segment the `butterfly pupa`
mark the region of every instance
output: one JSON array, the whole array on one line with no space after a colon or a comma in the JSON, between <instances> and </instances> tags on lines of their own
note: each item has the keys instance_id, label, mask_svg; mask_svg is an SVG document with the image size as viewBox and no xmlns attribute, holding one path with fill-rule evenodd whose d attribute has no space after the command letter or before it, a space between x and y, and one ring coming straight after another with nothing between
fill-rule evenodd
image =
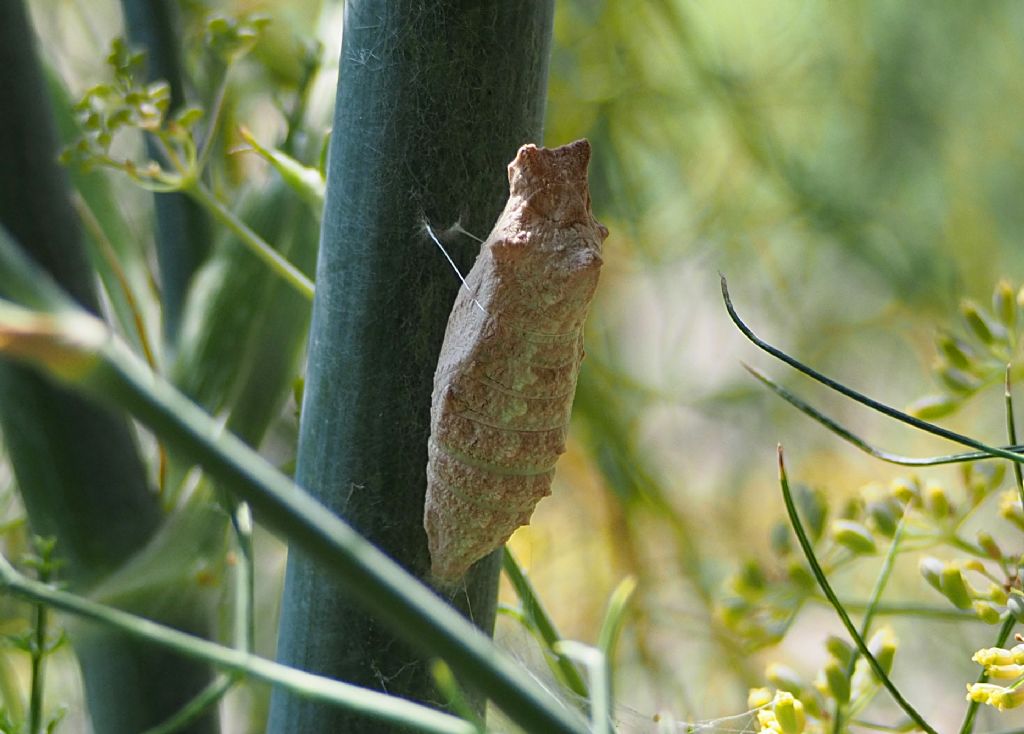
<instances>
[{"instance_id":1,"label":"butterfly pupa","mask_svg":"<svg viewBox=\"0 0 1024 734\"><path fill-rule=\"evenodd\" d=\"M603 242L609 231L592 216L587 176L591 145L584 139L553 150L525 144L508 167L510 197L457 297L450 316L434 380L424 521L434 580L449 584L461 578L473 563L505 543L515 529L528 523L538 502L550 493L555 464L564 449L576 383L583 354L583 326L597 285Z\"/></svg>"}]
</instances>

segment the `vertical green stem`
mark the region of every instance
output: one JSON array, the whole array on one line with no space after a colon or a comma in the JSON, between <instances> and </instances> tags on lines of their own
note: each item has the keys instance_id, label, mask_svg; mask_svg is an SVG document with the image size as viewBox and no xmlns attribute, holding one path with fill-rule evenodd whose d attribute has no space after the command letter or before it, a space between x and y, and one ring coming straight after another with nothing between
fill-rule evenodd
<instances>
[{"instance_id":1,"label":"vertical green stem","mask_svg":"<svg viewBox=\"0 0 1024 734\"><path fill-rule=\"evenodd\" d=\"M73 588L99 583L151 540L162 520L158 498L151 489L131 425L122 417L61 387L37 373L4 360L0 362L0 422L7 451L34 534L57 537L56 555L64 561L64 576ZM22 0L0 0L0 161L0 225L10 231L24 251L86 310L99 312L94 273L83 247L66 172L57 163L59 146L45 79L35 50L35 36ZM70 636L83 669L88 704L94 728L107 734L134 734L162 719L206 685L210 677L207 667L131 641L110 630ZM205 609L171 609L168 619L196 631L206 631ZM0 279L0 294L10 295L17 286L8 279ZM212 732L216 723L210 718L206 727L193 727L192 732Z\"/></svg>"},{"instance_id":2,"label":"vertical green stem","mask_svg":"<svg viewBox=\"0 0 1024 734\"><path fill-rule=\"evenodd\" d=\"M346 3L338 93L336 100L297 465L297 482L412 573L426 579L429 562L422 522L432 382L445 324L460 283L424 233L424 222L443 232L457 223L473 233L488 232L507 198L506 166L522 143L540 142L553 7L551 0L486 0L474 3L416 0L367 0ZM301 550L290 551L278 646L279 661L416 700L440 702L428 661L355 604L351 591L327 575ZM271 707L269 732L320 731L383 732L379 724L275 691ZM486 631L494 624L499 552L477 565L453 594L452 602ZM455 234L445 243L462 270L467 270L480 246L469 238Z\"/></svg>"},{"instance_id":3,"label":"vertical green stem","mask_svg":"<svg viewBox=\"0 0 1024 734\"><path fill-rule=\"evenodd\" d=\"M43 717L44 673L45 659L47 652L48 607L40 603L35 605L34 612L34 627L33 642L31 648L31 682L28 724L28 734L41 734L43 730ZM46 584L49 580L49 573L42 573L39 580Z\"/></svg>"},{"instance_id":4,"label":"vertical green stem","mask_svg":"<svg viewBox=\"0 0 1024 734\"><path fill-rule=\"evenodd\" d=\"M177 340L187 293L193 276L205 258L208 248L209 230L202 210L182 193L154 193L157 258L161 280L162 317L166 341L173 345ZM122 0L126 31L131 41L144 47L147 53L147 75L150 80L165 79L170 85L172 110L183 104L185 85L180 58L177 4L174 0Z\"/></svg>"}]
</instances>

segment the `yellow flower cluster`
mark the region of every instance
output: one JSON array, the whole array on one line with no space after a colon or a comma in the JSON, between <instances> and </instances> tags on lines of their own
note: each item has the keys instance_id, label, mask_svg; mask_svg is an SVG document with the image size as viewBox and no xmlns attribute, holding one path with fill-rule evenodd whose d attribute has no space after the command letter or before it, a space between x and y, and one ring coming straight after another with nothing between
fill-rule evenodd
<instances>
[{"instance_id":1,"label":"yellow flower cluster","mask_svg":"<svg viewBox=\"0 0 1024 734\"><path fill-rule=\"evenodd\" d=\"M1024 705L1024 643L1010 649L996 648L988 648L977 651L973 657L973 661L983 666L987 675L992 678L1002 680L1015 680L1013 684L1004 686L988 683L976 683L967 685L967 700L990 705L1001 711Z\"/></svg>"}]
</instances>

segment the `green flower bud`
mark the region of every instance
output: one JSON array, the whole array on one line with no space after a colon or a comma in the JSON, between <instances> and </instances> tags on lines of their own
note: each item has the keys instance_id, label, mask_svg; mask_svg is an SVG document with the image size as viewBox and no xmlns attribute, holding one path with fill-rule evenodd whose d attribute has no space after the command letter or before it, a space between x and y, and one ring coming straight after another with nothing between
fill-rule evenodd
<instances>
[{"instance_id":1,"label":"green flower bud","mask_svg":"<svg viewBox=\"0 0 1024 734\"><path fill-rule=\"evenodd\" d=\"M945 563L938 559L933 557L923 557L919 563L919 570L927 583L937 590L941 592L941 577L946 565Z\"/></svg>"},{"instance_id":2,"label":"green flower bud","mask_svg":"<svg viewBox=\"0 0 1024 734\"><path fill-rule=\"evenodd\" d=\"M991 583L987 592L988 600L999 605L1006 605L1009 600L1009 595L1004 587L995 583Z\"/></svg>"},{"instance_id":3,"label":"green flower bud","mask_svg":"<svg viewBox=\"0 0 1024 734\"><path fill-rule=\"evenodd\" d=\"M877 631L872 637L868 643L869 650L875 658L884 672L888 675L891 671L897 646L897 641L895 635L890 627L884 627Z\"/></svg>"},{"instance_id":4,"label":"green flower bud","mask_svg":"<svg viewBox=\"0 0 1024 734\"><path fill-rule=\"evenodd\" d=\"M899 520L902 515L902 509L894 498L889 498L885 500L870 502L867 508L868 515L871 519L876 529L883 535L890 538L894 536Z\"/></svg>"},{"instance_id":5,"label":"green flower bud","mask_svg":"<svg viewBox=\"0 0 1024 734\"><path fill-rule=\"evenodd\" d=\"M906 407L905 411L911 415L922 420L934 420L948 415L955 411L960 405L960 401L956 398L948 395L928 395L917 400Z\"/></svg>"},{"instance_id":6,"label":"green flower bud","mask_svg":"<svg viewBox=\"0 0 1024 734\"><path fill-rule=\"evenodd\" d=\"M1015 327L1017 319L1017 306L1013 289L1009 282L1004 278L996 285L993 295L993 311L1003 326L1011 330Z\"/></svg>"},{"instance_id":7,"label":"green flower bud","mask_svg":"<svg viewBox=\"0 0 1024 734\"><path fill-rule=\"evenodd\" d=\"M955 564L948 564L943 570L940 579L940 590L958 609L972 609L972 600L969 588L960 569Z\"/></svg>"},{"instance_id":8,"label":"green flower bud","mask_svg":"<svg viewBox=\"0 0 1024 734\"><path fill-rule=\"evenodd\" d=\"M943 334L938 338L937 343L938 349L947 360L955 367L962 370L968 370L972 369L977 358L977 356L972 348L964 342L949 335Z\"/></svg>"},{"instance_id":9,"label":"green flower bud","mask_svg":"<svg viewBox=\"0 0 1024 734\"><path fill-rule=\"evenodd\" d=\"M977 541L979 545L991 559L998 561L1002 560L1003 556L1002 551L990 533L983 531L979 531L977 535Z\"/></svg>"},{"instance_id":10,"label":"green flower bud","mask_svg":"<svg viewBox=\"0 0 1024 734\"><path fill-rule=\"evenodd\" d=\"M838 518L848 520L858 520L863 517L866 507L864 499L859 496L852 496L845 500L839 513Z\"/></svg>"},{"instance_id":11,"label":"green flower bud","mask_svg":"<svg viewBox=\"0 0 1024 734\"><path fill-rule=\"evenodd\" d=\"M980 620L987 624L997 624L1001 618L1001 614L990 602L984 601L973 601L972 606L973 610Z\"/></svg>"},{"instance_id":12,"label":"green flower bud","mask_svg":"<svg viewBox=\"0 0 1024 734\"><path fill-rule=\"evenodd\" d=\"M970 300L964 300L961 304L961 312L970 331L984 344L991 345L996 342L1007 342L1007 333L1005 328L983 313L976 303Z\"/></svg>"},{"instance_id":13,"label":"green flower bud","mask_svg":"<svg viewBox=\"0 0 1024 734\"><path fill-rule=\"evenodd\" d=\"M855 554L867 555L876 553L877 549L873 536L865 526L851 520L835 520L832 525L832 536L836 543L845 547Z\"/></svg>"},{"instance_id":14,"label":"green flower bud","mask_svg":"<svg viewBox=\"0 0 1024 734\"><path fill-rule=\"evenodd\" d=\"M945 363L940 362L934 369L936 374L945 387L954 393L965 395L969 394L975 391L982 385L982 381L976 377L962 370Z\"/></svg>"},{"instance_id":15,"label":"green flower bud","mask_svg":"<svg viewBox=\"0 0 1024 734\"><path fill-rule=\"evenodd\" d=\"M773 695L770 689L763 687L750 689L748 696L748 707L752 709L760 708L769 704L773 700Z\"/></svg>"},{"instance_id":16,"label":"green flower bud","mask_svg":"<svg viewBox=\"0 0 1024 734\"><path fill-rule=\"evenodd\" d=\"M901 478L897 478L891 482L889 489L892 495L900 502L905 505L908 505L915 501L920 495L920 488L918 483L915 479Z\"/></svg>"},{"instance_id":17,"label":"green flower bud","mask_svg":"<svg viewBox=\"0 0 1024 734\"><path fill-rule=\"evenodd\" d=\"M999 507L999 515L1012 523L1022 530L1024 530L1024 512L1021 508L1021 504L1016 491L1008 491L1002 495Z\"/></svg>"},{"instance_id":18,"label":"green flower bud","mask_svg":"<svg viewBox=\"0 0 1024 734\"><path fill-rule=\"evenodd\" d=\"M845 667L836 660L832 658L826 665L823 671L827 686L828 693L839 703L844 704L848 702L850 698L851 687L850 680L846 673Z\"/></svg>"},{"instance_id":19,"label":"green flower bud","mask_svg":"<svg viewBox=\"0 0 1024 734\"><path fill-rule=\"evenodd\" d=\"M952 510L950 502L945 490L942 486L930 481L925 488L923 500L924 507L932 517L940 520L944 519L950 515Z\"/></svg>"},{"instance_id":20,"label":"green flower bud","mask_svg":"<svg viewBox=\"0 0 1024 734\"><path fill-rule=\"evenodd\" d=\"M802 734L806 724L806 719L803 704L791 694L781 691L776 694L774 705L774 713L782 734Z\"/></svg>"},{"instance_id":21,"label":"green flower bud","mask_svg":"<svg viewBox=\"0 0 1024 734\"><path fill-rule=\"evenodd\" d=\"M1024 623L1024 598L1019 591L1015 591L1010 594L1006 604L1009 612L1016 619L1018 623Z\"/></svg>"},{"instance_id":22,"label":"green flower bud","mask_svg":"<svg viewBox=\"0 0 1024 734\"><path fill-rule=\"evenodd\" d=\"M841 638L831 634L826 640L825 647L831 656L845 666L849 664L853 658L854 652L854 648L847 642Z\"/></svg>"}]
</instances>

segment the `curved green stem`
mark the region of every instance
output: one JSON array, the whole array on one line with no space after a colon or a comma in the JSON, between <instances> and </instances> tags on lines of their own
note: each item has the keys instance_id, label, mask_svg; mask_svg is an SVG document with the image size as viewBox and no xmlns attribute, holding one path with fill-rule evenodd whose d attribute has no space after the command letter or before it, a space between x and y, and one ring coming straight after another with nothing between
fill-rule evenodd
<instances>
[{"instance_id":1,"label":"curved green stem","mask_svg":"<svg viewBox=\"0 0 1024 734\"><path fill-rule=\"evenodd\" d=\"M219 675L213 680L190 701L177 712L162 723L145 731L143 734L171 734L178 732L199 719L227 693L235 684L238 676L232 675Z\"/></svg>"},{"instance_id":2,"label":"curved green stem","mask_svg":"<svg viewBox=\"0 0 1024 734\"><path fill-rule=\"evenodd\" d=\"M234 233L243 244L257 257L264 262L275 272L305 297L312 300L314 292L314 284L303 273L257 234L223 204L200 181L194 180L183 191L209 211L212 216Z\"/></svg>"},{"instance_id":3,"label":"curved green stem","mask_svg":"<svg viewBox=\"0 0 1024 734\"><path fill-rule=\"evenodd\" d=\"M39 604L55 608L113 628L141 640L154 643L196 659L201 659L226 671L270 683L314 699L359 710L380 719L412 726L421 731L437 732L441 734L471 734L474 729L462 720L417 704L287 667L245 652L225 647L136 616L51 587L22 576L0 555L0 584L4 591Z\"/></svg>"},{"instance_id":4,"label":"curved green stem","mask_svg":"<svg viewBox=\"0 0 1024 734\"><path fill-rule=\"evenodd\" d=\"M777 383L755 367L742 363L743 367L753 376L787 402L829 430L861 450L873 457L886 462L899 465L920 467L969 462L994 458L989 452L978 451L922 458L908 457L888 452L867 442L828 416L822 413ZM999 447L1005 451L1024 452L1024 446L1017 445L1014 438L1010 446Z\"/></svg>"},{"instance_id":5,"label":"curved green stem","mask_svg":"<svg viewBox=\"0 0 1024 734\"><path fill-rule=\"evenodd\" d=\"M744 336L759 348L822 384L839 393L880 413L923 431L975 449L991 456L1004 458L1016 463L1024 463L1024 456L1009 450L992 446L967 436L920 419L871 398L838 382L807 366L786 353L761 339L740 318L731 301L725 276L721 275L722 296L731 319Z\"/></svg>"},{"instance_id":6,"label":"curved green stem","mask_svg":"<svg viewBox=\"0 0 1024 734\"><path fill-rule=\"evenodd\" d=\"M781 444L778 449L778 461L779 477L784 501L789 519L801 547L819 586L833 607L850 636L878 679L890 694L894 700L917 725L928 734L938 734L906 699L893 683L869 649L863 637L853 623L828 581L817 560L813 548L800 519L791 493L785 469Z\"/></svg>"},{"instance_id":7,"label":"curved green stem","mask_svg":"<svg viewBox=\"0 0 1024 734\"><path fill-rule=\"evenodd\" d=\"M507 578L512 585L522 605L522 614L518 617L526 627L536 633L553 657L563 683L575 694L584 699L590 698L588 687L575 664L569 657L556 651L555 645L563 639L559 633L528 578L522 570L509 548L505 547L503 555L503 569Z\"/></svg>"}]
</instances>

